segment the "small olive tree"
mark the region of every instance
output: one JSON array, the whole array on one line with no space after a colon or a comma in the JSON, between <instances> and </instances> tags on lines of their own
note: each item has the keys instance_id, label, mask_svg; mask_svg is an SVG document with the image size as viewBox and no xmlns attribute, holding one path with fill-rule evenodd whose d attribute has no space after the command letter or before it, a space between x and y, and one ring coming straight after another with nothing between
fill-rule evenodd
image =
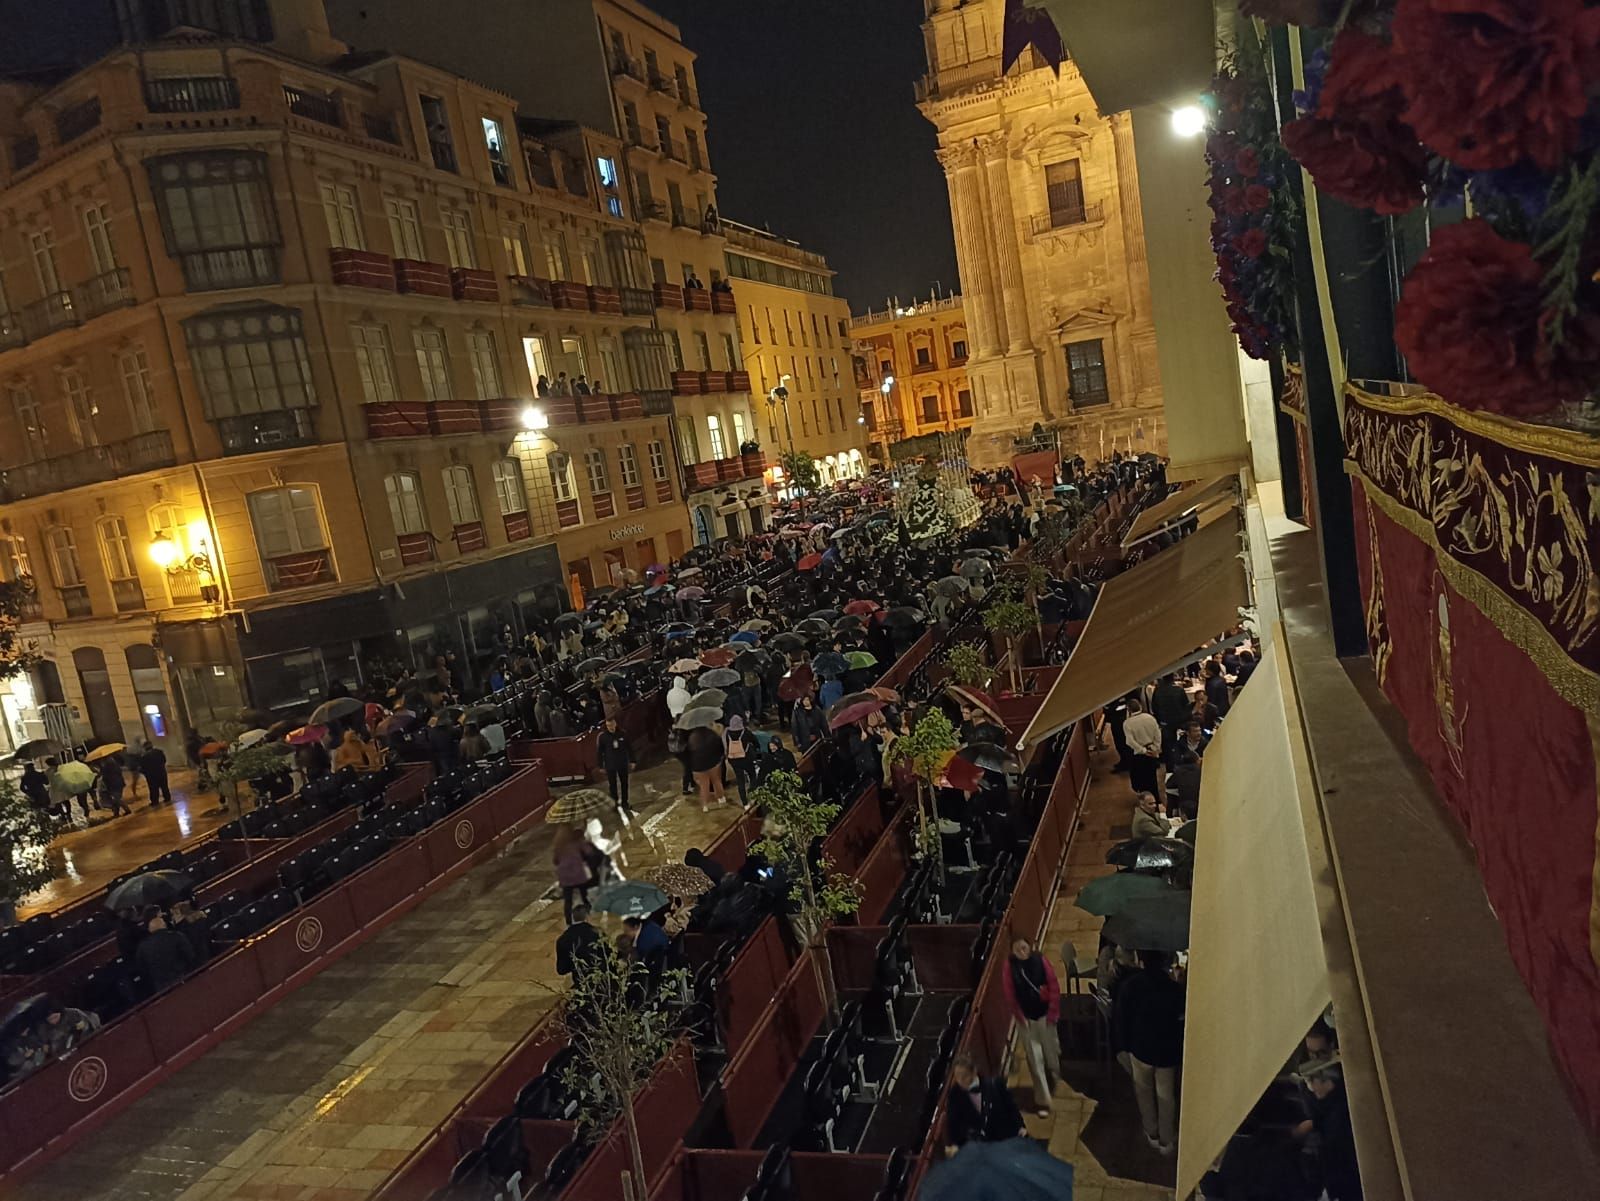
<instances>
[{"instance_id":1,"label":"small olive tree","mask_svg":"<svg viewBox=\"0 0 1600 1201\"><path fill-rule=\"evenodd\" d=\"M956 729L942 710L935 708L925 713L915 724L912 733L898 737L890 746L887 758L891 767L902 760L909 764L917 779L918 844L923 853L936 857L943 875L942 845L932 811L937 781L960 744Z\"/></svg>"},{"instance_id":2,"label":"small olive tree","mask_svg":"<svg viewBox=\"0 0 1600 1201\"><path fill-rule=\"evenodd\" d=\"M1017 599L1015 591L1009 591L985 610L983 619L986 630L1001 634L1006 642L1008 670L1012 691L1021 693L1021 641L1029 631L1035 629L1037 616L1035 609L1024 600Z\"/></svg>"},{"instance_id":3,"label":"small olive tree","mask_svg":"<svg viewBox=\"0 0 1600 1201\"><path fill-rule=\"evenodd\" d=\"M980 646L975 643L964 642L956 644L946 655L944 661L952 680L957 683L986 690L992 677L992 670L986 661Z\"/></svg>"},{"instance_id":4,"label":"small olive tree","mask_svg":"<svg viewBox=\"0 0 1600 1201\"><path fill-rule=\"evenodd\" d=\"M212 773L236 814L242 816L243 807L239 784L269 777L287 769L289 748L283 743L260 743L251 747L232 750L219 760Z\"/></svg>"},{"instance_id":5,"label":"small olive tree","mask_svg":"<svg viewBox=\"0 0 1600 1201\"><path fill-rule=\"evenodd\" d=\"M687 975L681 968L666 971L652 990L649 973L640 965L622 958L610 944L601 942L590 951L567 989L558 996L556 1020L575 1054L562 1075L562 1082L578 1100L579 1123L597 1141L621 1118L631 1166L621 1174L623 1201L644 1201L648 1188L633 1100L682 1031L670 999L681 996L687 987Z\"/></svg>"},{"instance_id":6,"label":"small olive tree","mask_svg":"<svg viewBox=\"0 0 1600 1201\"><path fill-rule=\"evenodd\" d=\"M838 1015L838 1000L826 951L825 932L828 922L857 912L863 892L857 879L833 871L831 862L824 858L814 869L810 854L813 843L825 836L841 811L840 805L815 801L798 773L778 770L751 793L752 804L767 813L766 833L751 848L773 866L783 868L792 881L790 899L798 908L791 918L801 944L816 949L813 959L822 993L831 1014Z\"/></svg>"},{"instance_id":7,"label":"small olive tree","mask_svg":"<svg viewBox=\"0 0 1600 1201\"><path fill-rule=\"evenodd\" d=\"M48 846L55 833L54 824L48 814L32 805L8 778L0 778L0 928L14 922L16 905L26 896L51 882L58 874L47 853Z\"/></svg>"}]
</instances>

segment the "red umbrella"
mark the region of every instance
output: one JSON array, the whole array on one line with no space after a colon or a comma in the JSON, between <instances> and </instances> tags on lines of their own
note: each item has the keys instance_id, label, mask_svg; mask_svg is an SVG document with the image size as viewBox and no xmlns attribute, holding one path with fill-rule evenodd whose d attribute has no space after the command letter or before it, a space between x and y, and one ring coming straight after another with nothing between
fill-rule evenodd
<instances>
[{"instance_id":1,"label":"red umbrella","mask_svg":"<svg viewBox=\"0 0 1600 1201\"><path fill-rule=\"evenodd\" d=\"M983 782L983 770L975 764L955 754L942 770L940 778L941 783L950 787L966 790L976 790Z\"/></svg>"},{"instance_id":2,"label":"red umbrella","mask_svg":"<svg viewBox=\"0 0 1600 1201\"><path fill-rule=\"evenodd\" d=\"M700 653L699 660L705 667L727 668L733 661L736 652L720 647Z\"/></svg>"},{"instance_id":3,"label":"red umbrella","mask_svg":"<svg viewBox=\"0 0 1600 1201\"><path fill-rule=\"evenodd\" d=\"M836 704L830 709L829 723L830 729L837 730L861 720L873 713L880 712L885 706L885 702L875 698L869 699L859 699L851 698L849 703Z\"/></svg>"},{"instance_id":4,"label":"red umbrella","mask_svg":"<svg viewBox=\"0 0 1600 1201\"><path fill-rule=\"evenodd\" d=\"M999 724L1004 724L1004 719L998 710L996 701L985 692L969 685L953 685L947 685L947 690L961 702L979 710Z\"/></svg>"},{"instance_id":5,"label":"red umbrella","mask_svg":"<svg viewBox=\"0 0 1600 1201\"><path fill-rule=\"evenodd\" d=\"M322 740L327 735L327 727L319 725L302 726L293 731L285 738L285 742L294 746L308 745Z\"/></svg>"},{"instance_id":6,"label":"red umbrella","mask_svg":"<svg viewBox=\"0 0 1600 1201\"><path fill-rule=\"evenodd\" d=\"M896 703L900 701L900 695L895 689L884 686L874 686L864 690L869 693L888 703Z\"/></svg>"},{"instance_id":7,"label":"red umbrella","mask_svg":"<svg viewBox=\"0 0 1600 1201\"><path fill-rule=\"evenodd\" d=\"M848 615L861 616L868 615L878 610L879 606L876 602L865 599L855 599L844 606L843 613Z\"/></svg>"},{"instance_id":8,"label":"red umbrella","mask_svg":"<svg viewBox=\"0 0 1600 1201\"><path fill-rule=\"evenodd\" d=\"M779 698L786 701L795 701L811 692L815 682L814 674L809 665L803 665L786 674L780 681L778 687Z\"/></svg>"},{"instance_id":9,"label":"red umbrella","mask_svg":"<svg viewBox=\"0 0 1600 1201\"><path fill-rule=\"evenodd\" d=\"M202 758L211 758L219 755L223 753L228 749L227 744L219 741L210 741L201 746L199 753Z\"/></svg>"},{"instance_id":10,"label":"red umbrella","mask_svg":"<svg viewBox=\"0 0 1600 1201\"><path fill-rule=\"evenodd\" d=\"M820 565L822 561L822 556L816 553L812 553L800 559L796 566L799 571L809 571L814 569Z\"/></svg>"}]
</instances>

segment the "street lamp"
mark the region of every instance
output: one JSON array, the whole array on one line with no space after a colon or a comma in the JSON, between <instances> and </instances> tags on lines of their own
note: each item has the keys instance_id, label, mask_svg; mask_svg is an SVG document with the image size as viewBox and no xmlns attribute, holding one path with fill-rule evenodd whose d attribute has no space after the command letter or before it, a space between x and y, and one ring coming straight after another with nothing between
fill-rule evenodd
<instances>
[{"instance_id":1,"label":"street lamp","mask_svg":"<svg viewBox=\"0 0 1600 1201\"><path fill-rule=\"evenodd\" d=\"M155 533L148 551L154 563L169 576L180 574L186 571L194 573L200 581L200 596L207 603L215 603L220 597L220 588L216 581L208 545L203 539L198 543L200 550L185 556L177 540L163 529Z\"/></svg>"}]
</instances>

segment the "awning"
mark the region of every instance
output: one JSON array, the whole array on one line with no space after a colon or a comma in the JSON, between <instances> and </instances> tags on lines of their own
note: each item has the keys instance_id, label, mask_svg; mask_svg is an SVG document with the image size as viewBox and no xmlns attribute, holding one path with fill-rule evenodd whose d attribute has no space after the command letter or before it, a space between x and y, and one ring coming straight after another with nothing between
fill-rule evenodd
<instances>
[{"instance_id":1,"label":"awning","mask_svg":"<svg viewBox=\"0 0 1600 1201\"><path fill-rule=\"evenodd\" d=\"M1279 1072L1329 1000L1330 989L1303 814L1314 809L1309 765L1281 637L1274 639L1211 742L1205 755L1193 888L1176 1197L1188 1196Z\"/></svg>"},{"instance_id":2,"label":"awning","mask_svg":"<svg viewBox=\"0 0 1600 1201\"><path fill-rule=\"evenodd\" d=\"M1062 672L1018 743L1027 748L1124 694L1143 681L1193 660L1197 648L1208 646L1241 623L1237 611L1250 603L1237 522L1221 519L1104 584L1090 616Z\"/></svg>"},{"instance_id":3,"label":"awning","mask_svg":"<svg viewBox=\"0 0 1600 1201\"><path fill-rule=\"evenodd\" d=\"M1184 487L1139 513L1121 543L1124 550L1159 533L1164 526L1181 518L1195 510L1237 501L1237 476L1223 475L1200 481Z\"/></svg>"}]
</instances>

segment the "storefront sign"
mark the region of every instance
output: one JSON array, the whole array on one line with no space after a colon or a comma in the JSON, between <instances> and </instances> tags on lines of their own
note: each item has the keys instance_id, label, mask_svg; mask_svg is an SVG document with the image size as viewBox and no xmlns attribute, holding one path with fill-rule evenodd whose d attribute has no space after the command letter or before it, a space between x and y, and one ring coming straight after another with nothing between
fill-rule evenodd
<instances>
[{"instance_id":1,"label":"storefront sign","mask_svg":"<svg viewBox=\"0 0 1600 1201\"><path fill-rule=\"evenodd\" d=\"M609 539L616 542L635 535L642 535L645 531L645 525L638 523L616 528L610 531Z\"/></svg>"}]
</instances>

